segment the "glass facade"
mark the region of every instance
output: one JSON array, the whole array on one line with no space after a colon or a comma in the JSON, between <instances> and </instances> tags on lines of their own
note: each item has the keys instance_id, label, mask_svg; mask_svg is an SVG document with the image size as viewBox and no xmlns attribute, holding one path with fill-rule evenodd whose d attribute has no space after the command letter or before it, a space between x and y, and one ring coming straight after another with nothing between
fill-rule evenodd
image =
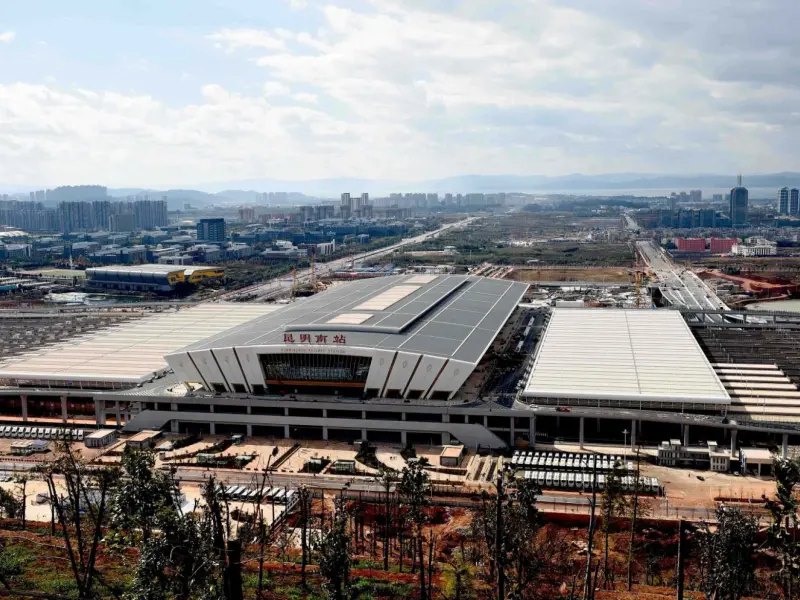
<instances>
[{"instance_id":1,"label":"glass facade","mask_svg":"<svg viewBox=\"0 0 800 600\"><path fill-rule=\"evenodd\" d=\"M371 357L331 354L269 354L259 355L267 384L275 384L297 382L303 382L311 384L321 384L332 383L363 387L366 382L371 362Z\"/></svg>"}]
</instances>

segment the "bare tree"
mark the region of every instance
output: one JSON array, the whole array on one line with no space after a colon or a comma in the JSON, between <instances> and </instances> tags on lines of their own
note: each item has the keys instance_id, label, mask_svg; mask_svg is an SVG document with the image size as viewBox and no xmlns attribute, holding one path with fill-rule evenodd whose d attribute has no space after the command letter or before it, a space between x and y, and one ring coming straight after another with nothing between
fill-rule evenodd
<instances>
[{"instance_id":1,"label":"bare tree","mask_svg":"<svg viewBox=\"0 0 800 600\"><path fill-rule=\"evenodd\" d=\"M394 488L400 479L395 471L383 468L377 481L383 489L384 493L384 513L383 536L383 556L384 570L388 571L389 567L390 539L391 525L390 526L391 500L391 494Z\"/></svg>"},{"instance_id":2,"label":"bare tree","mask_svg":"<svg viewBox=\"0 0 800 600\"><path fill-rule=\"evenodd\" d=\"M424 525L427 521L427 514L426 509L429 503L429 476L419 463L414 463L403 469L402 476L398 489L403 505L407 508L410 519L414 526L414 535L416 544L415 551L419 561L419 600L428 600L424 563L423 545L424 541Z\"/></svg>"},{"instance_id":3,"label":"bare tree","mask_svg":"<svg viewBox=\"0 0 800 600\"><path fill-rule=\"evenodd\" d=\"M625 473L624 468L617 461L613 467L612 471L608 473L601 501L601 512L604 537L604 554L603 571L604 579L603 584L605 588L613 584L613 577L610 577L609 564L609 542L611 527L614 518L621 516L625 512L626 502L622 486L622 477Z\"/></svg>"},{"instance_id":4,"label":"bare tree","mask_svg":"<svg viewBox=\"0 0 800 600\"><path fill-rule=\"evenodd\" d=\"M299 519L299 523L301 531L301 581L304 588L307 586L306 575L306 570L308 558L308 526L311 518L312 502L313 494L305 485L301 485L298 489Z\"/></svg>"},{"instance_id":5,"label":"bare tree","mask_svg":"<svg viewBox=\"0 0 800 600\"><path fill-rule=\"evenodd\" d=\"M349 595L350 561L350 542L347 532L348 517L344 509L342 498L336 500L336 505L330 527L324 527L321 533L314 542L314 548L318 557L320 573L324 581L323 586L330 600L345 600Z\"/></svg>"},{"instance_id":6,"label":"bare tree","mask_svg":"<svg viewBox=\"0 0 800 600\"><path fill-rule=\"evenodd\" d=\"M19 473L15 475L14 480L18 488L20 497L20 506L19 515L21 522L21 527L24 531L26 528L27 504L27 485L29 481L29 475L26 473Z\"/></svg>"},{"instance_id":7,"label":"bare tree","mask_svg":"<svg viewBox=\"0 0 800 600\"><path fill-rule=\"evenodd\" d=\"M59 444L57 459L41 471L48 488L50 502L54 505L72 574L80 600L95 597L94 586L98 578L96 566L99 545L107 522L109 503L114 487L119 479L118 470L108 468L90 469L73 451L69 443L65 441ZM64 480L57 483L59 476Z\"/></svg>"},{"instance_id":8,"label":"bare tree","mask_svg":"<svg viewBox=\"0 0 800 600\"><path fill-rule=\"evenodd\" d=\"M257 486L258 492L255 501L257 512L259 548L258 567L258 579L256 595L260 600L263 593L264 559L268 533L265 524L264 509L263 504L265 497L265 491L268 485L271 487L271 463L273 458L277 457L279 447L275 446L259 479ZM274 526L274 500L272 500L272 521L270 529Z\"/></svg>"},{"instance_id":9,"label":"bare tree","mask_svg":"<svg viewBox=\"0 0 800 600\"><path fill-rule=\"evenodd\" d=\"M772 523L769 529L769 543L779 556L780 568L775 576L784 592L784 597L789 600L793 597L794 583L800 570L800 549L797 542L796 533L798 522L797 515L798 503L794 493L795 489L800 483L800 458L785 459L777 458L773 464L776 482L776 499L765 503L772 517Z\"/></svg>"},{"instance_id":10,"label":"bare tree","mask_svg":"<svg viewBox=\"0 0 800 600\"><path fill-rule=\"evenodd\" d=\"M595 585L594 587L592 580L592 572L593 542L596 529L596 513L597 471L597 459L593 462L592 493L590 508L589 526L587 536L587 546L586 569L584 587L584 600L592 600Z\"/></svg>"},{"instance_id":11,"label":"bare tree","mask_svg":"<svg viewBox=\"0 0 800 600\"><path fill-rule=\"evenodd\" d=\"M640 505L640 466L641 460L640 451L640 447L636 448L636 461L633 484L633 495L630 512L631 516L630 536L627 566L627 591L632 591L633 575L633 563L635 536Z\"/></svg>"}]
</instances>

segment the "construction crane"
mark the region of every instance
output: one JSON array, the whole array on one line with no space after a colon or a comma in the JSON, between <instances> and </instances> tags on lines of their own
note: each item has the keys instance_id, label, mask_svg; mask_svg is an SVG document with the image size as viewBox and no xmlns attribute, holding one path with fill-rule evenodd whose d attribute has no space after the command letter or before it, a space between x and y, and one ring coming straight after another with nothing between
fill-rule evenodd
<instances>
[{"instance_id":1,"label":"construction crane","mask_svg":"<svg viewBox=\"0 0 800 600\"><path fill-rule=\"evenodd\" d=\"M316 270L316 246L312 246L311 261L311 288L313 294L317 291Z\"/></svg>"}]
</instances>

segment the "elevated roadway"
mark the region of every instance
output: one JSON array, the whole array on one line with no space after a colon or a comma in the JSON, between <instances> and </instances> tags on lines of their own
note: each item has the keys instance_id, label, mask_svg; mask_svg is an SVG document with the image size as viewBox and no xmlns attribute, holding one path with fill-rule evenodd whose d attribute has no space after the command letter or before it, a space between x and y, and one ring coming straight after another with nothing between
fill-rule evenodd
<instances>
[{"instance_id":1,"label":"elevated roadway","mask_svg":"<svg viewBox=\"0 0 800 600\"><path fill-rule=\"evenodd\" d=\"M664 250L651 241L637 241L637 248L640 255L659 280L658 286L666 302L671 306L702 311L706 310L717 311L725 311L730 310L703 281L695 274L689 270L676 266ZM722 314L709 314L709 318L715 322L723 322Z\"/></svg>"},{"instance_id":2,"label":"elevated roadway","mask_svg":"<svg viewBox=\"0 0 800 600\"><path fill-rule=\"evenodd\" d=\"M430 239L434 239L446 231L461 229L477 221L481 217L470 217L461 221L444 225L438 229L409 238L404 239L396 244L375 250L318 264L316 268L318 277L346 268L352 262L356 262L389 254L405 246L420 243ZM245 296L260 299L274 298L288 291L292 285L292 278L284 275L245 289L231 292L215 297L214 300L229 300ZM311 268L297 270L296 278L299 284L311 280Z\"/></svg>"}]
</instances>

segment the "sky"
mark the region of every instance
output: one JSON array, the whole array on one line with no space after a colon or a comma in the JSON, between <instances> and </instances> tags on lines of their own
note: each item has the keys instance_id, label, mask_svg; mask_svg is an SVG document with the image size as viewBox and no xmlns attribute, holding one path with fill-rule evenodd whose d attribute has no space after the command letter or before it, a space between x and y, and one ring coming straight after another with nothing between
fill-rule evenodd
<instances>
[{"instance_id":1,"label":"sky","mask_svg":"<svg viewBox=\"0 0 800 600\"><path fill-rule=\"evenodd\" d=\"M800 37L796 33L800 4L795 0L191 0L0 0L0 183L10 185L104 184L111 186L175 186L252 179L303 180L348 176L410 182L462 174L677 173L775 172L800 169Z\"/></svg>"}]
</instances>

